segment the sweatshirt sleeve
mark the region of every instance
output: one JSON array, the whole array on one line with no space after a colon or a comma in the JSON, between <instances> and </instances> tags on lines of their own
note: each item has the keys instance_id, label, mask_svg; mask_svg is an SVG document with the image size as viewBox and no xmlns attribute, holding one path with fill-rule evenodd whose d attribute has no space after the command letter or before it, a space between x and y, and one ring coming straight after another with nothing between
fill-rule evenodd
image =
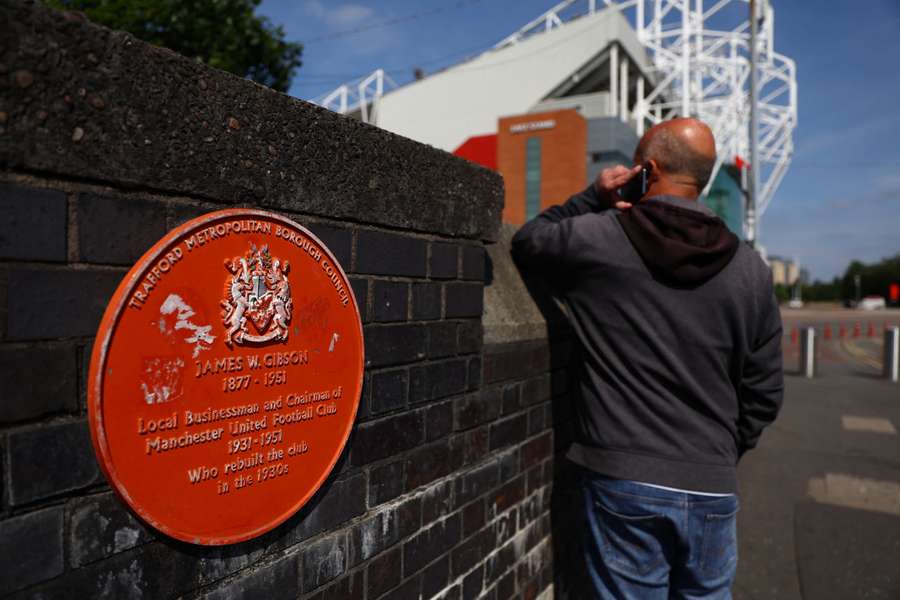
<instances>
[{"instance_id":1,"label":"sweatshirt sleeve","mask_svg":"<svg viewBox=\"0 0 900 600\"><path fill-rule=\"evenodd\" d=\"M770 281L767 290L767 302L764 308L758 335L753 347L744 364L739 391L738 446L739 457L747 451L755 447L764 428L774 421L781 407L783 396L783 372L781 343L782 337L782 324L778 304Z\"/></svg>"},{"instance_id":2,"label":"sweatshirt sleeve","mask_svg":"<svg viewBox=\"0 0 900 600\"><path fill-rule=\"evenodd\" d=\"M572 258L568 250L572 235L571 218L584 214L596 212L606 209L593 185L589 185L585 190L571 197L563 204L550 207L522 226L512 239L512 253L520 264L534 267L553 266L564 269Z\"/></svg>"}]
</instances>

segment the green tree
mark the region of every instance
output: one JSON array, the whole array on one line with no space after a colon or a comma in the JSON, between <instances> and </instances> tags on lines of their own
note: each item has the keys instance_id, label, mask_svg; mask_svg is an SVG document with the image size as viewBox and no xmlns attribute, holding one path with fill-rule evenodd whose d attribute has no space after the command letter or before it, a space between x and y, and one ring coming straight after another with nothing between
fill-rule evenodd
<instances>
[{"instance_id":1,"label":"green tree","mask_svg":"<svg viewBox=\"0 0 900 600\"><path fill-rule=\"evenodd\" d=\"M287 91L295 72L301 63L302 44L285 41L284 28L272 24L266 17L253 14L262 0L46 0L47 4L59 9L82 11L92 21L110 28L127 31L136 37L153 44L165 47L211 66L248 78L282 92Z\"/></svg>"}]
</instances>

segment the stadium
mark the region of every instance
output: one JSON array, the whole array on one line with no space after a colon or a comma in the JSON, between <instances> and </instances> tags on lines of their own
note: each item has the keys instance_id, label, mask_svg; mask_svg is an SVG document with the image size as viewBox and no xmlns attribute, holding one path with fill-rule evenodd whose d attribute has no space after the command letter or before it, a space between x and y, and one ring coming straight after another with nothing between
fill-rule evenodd
<instances>
[{"instance_id":1,"label":"stadium","mask_svg":"<svg viewBox=\"0 0 900 600\"><path fill-rule=\"evenodd\" d=\"M500 172L505 180L504 222L519 224L583 188L607 165L629 163L638 139L649 126L677 116L696 116L710 124L717 138L718 159L712 180L701 199L737 233L755 240L758 220L766 210L791 161L796 120L797 90L794 61L774 51L774 9L764 1L757 4L756 26L758 178L756 199L747 201L752 149L750 141L751 23L747 0L722 0L709 5L675 0L584 1L564 0L479 55L399 87L380 69L317 99L317 103L395 133L431 145Z\"/></svg>"}]
</instances>

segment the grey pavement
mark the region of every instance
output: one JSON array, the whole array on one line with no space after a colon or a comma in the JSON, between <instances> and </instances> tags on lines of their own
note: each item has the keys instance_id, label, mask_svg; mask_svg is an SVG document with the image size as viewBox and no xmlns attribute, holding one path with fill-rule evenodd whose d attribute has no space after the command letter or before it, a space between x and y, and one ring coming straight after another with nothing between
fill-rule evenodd
<instances>
[{"instance_id":1,"label":"grey pavement","mask_svg":"<svg viewBox=\"0 0 900 600\"><path fill-rule=\"evenodd\" d=\"M758 448L746 455L739 466L739 485L742 507L739 516L739 568L734 590L735 600L807 600L900 599L900 393L900 386L880 378L881 348L880 329L874 338L866 337L865 320L861 337L834 338L821 344L819 377L809 381L796 375L797 347L790 340L790 330L796 322L822 326L825 321L855 321L860 313L836 310L820 319L814 314L785 315L786 393L784 407L776 422L765 432ZM868 317L880 324L886 315L877 313Z\"/></svg>"}]
</instances>

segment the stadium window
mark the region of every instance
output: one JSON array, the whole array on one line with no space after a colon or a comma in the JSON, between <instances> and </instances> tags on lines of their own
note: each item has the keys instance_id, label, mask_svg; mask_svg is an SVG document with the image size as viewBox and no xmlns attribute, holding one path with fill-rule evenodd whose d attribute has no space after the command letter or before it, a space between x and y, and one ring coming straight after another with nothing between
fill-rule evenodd
<instances>
[{"instance_id":1,"label":"stadium window","mask_svg":"<svg viewBox=\"0 0 900 600\"><path fill-rule=\"evenodd\" d=\"M541 140L538 136L527 139L526 151L526 220L530 220L540 212L541 198L540 187L541 189Z\"/></svg>"}]
</instances>

